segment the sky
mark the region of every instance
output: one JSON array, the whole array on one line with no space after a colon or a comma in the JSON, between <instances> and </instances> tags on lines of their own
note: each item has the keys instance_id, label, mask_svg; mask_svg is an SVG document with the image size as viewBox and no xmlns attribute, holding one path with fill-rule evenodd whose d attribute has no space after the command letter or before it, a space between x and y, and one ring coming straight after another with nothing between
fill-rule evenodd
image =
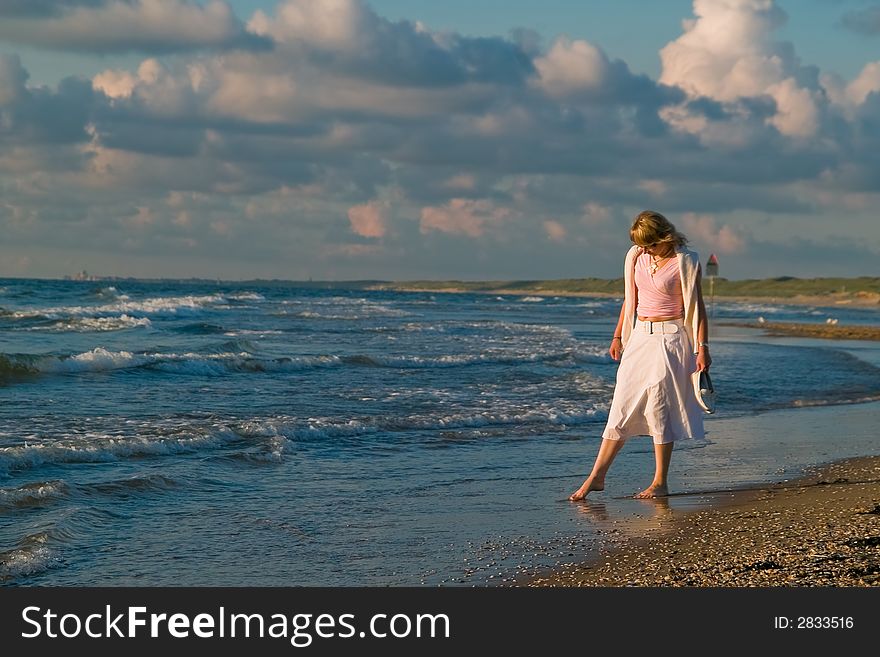
<instances>
[{"instance_id":1,"label":"sky","mask_svg":"<svg viewBox=\"0 0 880 657\"><path fill-rule=\"evenodd\" d=\"M880 1L868 0L203 0L0 0L0 277L58 277L82 271L108 276L351 280L604 278L620 276L632 217L645 208L665 213L705 260L714 252L721 276L736 279L782 276L876 276L880 268Z\"/></svg>"}]
</instances>

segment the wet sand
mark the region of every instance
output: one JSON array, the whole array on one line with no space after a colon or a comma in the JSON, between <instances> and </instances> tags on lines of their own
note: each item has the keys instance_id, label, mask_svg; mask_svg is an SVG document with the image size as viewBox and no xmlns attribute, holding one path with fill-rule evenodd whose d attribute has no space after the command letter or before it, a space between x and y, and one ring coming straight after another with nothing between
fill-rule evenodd
<instances>
[{"instance_id":1,"label":"wet sand","mask_svg":"<svg viewBox=\"0 0 880 657\"><path fill-rule=\"evenodd\" d=\"M656 535L631 538L606 551L594 560L517 583L526 586L588 587L597 586L748 587L759 586L838 586L851 587L880 586L880 455L837 462L816 470L813 474L787 483L742 490L721 496L720 506L683 514L667 513L656 527ZM661 509L669 502L662 499L649 502Z\"/></svg>"}]
</instances>

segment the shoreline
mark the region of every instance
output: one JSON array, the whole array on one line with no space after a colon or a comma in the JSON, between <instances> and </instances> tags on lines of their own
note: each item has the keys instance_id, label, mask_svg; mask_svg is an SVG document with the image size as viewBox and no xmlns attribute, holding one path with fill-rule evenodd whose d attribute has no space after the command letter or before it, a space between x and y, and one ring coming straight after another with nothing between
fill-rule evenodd
<instances>
[{"instance_id":1,"label":"shoreline","mask_svg":"<svg viewBox=\"0 0 880 657\"><path fill-rule=\"evenodd\" d=\"M789 297L767 295L763 296L751 295L716 295L711 299L704 288L703 294L707 304L711 302L751 303L756 304L766 303L784 305L833 307L840 306L875 309L880 310L880 294L862 293L848 293L825 295L797 295ZM550 296L605 299L612 298L623 299L623 292L616 293L594 291L582 292L549 288L524 288L472 289L456 287L435 288L400 285L377 285L366 288L375 291L382 291L428 293L533 296Z\"/></svg>"},{"instance_id":2,"label":"shoreline","mask_svg":"<svg viewBox=\"0 0 880 657\"><path fill-rule=\"evenodd\" d=\"M541 587L620 587L624 586L679 587L829 586L880 586L880 456L862 456L839 460L809 469L809 474L790 481L718 493L714 506L680 514L668 513L655 525L656 534L624 539L588 561L515 582L514 586ZM650 501L661 509L669 503L661 498Z\"/></svg>"},{"instance_id":3,"label":"shoreline","mask_svg":"<svg viewBox=\"0 0 880 657\"><path fill-rule=\"evenodd\" d=\"M714 326L727 327L738 327L762 330L767 337L785 337L789 336L817 338L836 340L853 340L880 341L880 326L821 324L815 324L795 322L716 322Z\"/></svg>"}]
</instances>

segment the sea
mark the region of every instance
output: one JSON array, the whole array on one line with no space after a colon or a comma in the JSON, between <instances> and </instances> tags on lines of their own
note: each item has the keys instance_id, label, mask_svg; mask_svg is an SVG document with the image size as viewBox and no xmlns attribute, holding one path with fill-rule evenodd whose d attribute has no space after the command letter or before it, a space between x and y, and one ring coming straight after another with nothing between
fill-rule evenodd
<instances>
[{"instance_id":1,"label":"sea","mask_svg":"<svg viewBox=\"0 0 880 657\"><path fill-rule=\"evenodd\" d=\"M876 414L880 397L879 343L766 337L761 331L724 324L769 320L880 326L878 309L710 301L713 374L719 410L706 418L707 441L675 447L670 482L674 495L661 502L631 499L652 479L653 453L649 437L628 441L608 476L606 490L577 505L566 500L591 469L612 396L618 364L606 353L623 299L540 295L398 292L335 284L2 279L0 294L0 586L482 586L508 583L597 554L659 515L689 511L735 488L798 477L816 463L878 452L878 437L866 421L848 428L846 418Z\"/></svg>"}]
</instances>

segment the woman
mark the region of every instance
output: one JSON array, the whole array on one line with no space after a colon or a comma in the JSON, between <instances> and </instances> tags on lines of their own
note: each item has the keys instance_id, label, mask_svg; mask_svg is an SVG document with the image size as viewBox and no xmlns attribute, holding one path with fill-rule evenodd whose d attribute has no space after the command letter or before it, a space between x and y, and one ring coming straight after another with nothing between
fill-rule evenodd
<instances>
[{"instance_id":1,"label":"woman","mask_svg":"<svg viewBox=\"0 0 880 657\"><path fill-rule=\"evenodd\" d=\"M590 491L603 491L605 475L625 440L635 435L651 435L654 444L655 472L653 482L635 498L654 498L668 495L667 475L675 440L704 438L703 411L697 400L693 379L695 373L710 368L707 318L701 290L701 272L698 254L686 248L687 240L660 212L644 211L636 217L629 232L633 246L626 255L624 272L625 298L609 350L613 360L620 360L615 390L602 442L591 473L580 488L569 497L573 501L583 500Z\"/></svg>"}]
</instances>

